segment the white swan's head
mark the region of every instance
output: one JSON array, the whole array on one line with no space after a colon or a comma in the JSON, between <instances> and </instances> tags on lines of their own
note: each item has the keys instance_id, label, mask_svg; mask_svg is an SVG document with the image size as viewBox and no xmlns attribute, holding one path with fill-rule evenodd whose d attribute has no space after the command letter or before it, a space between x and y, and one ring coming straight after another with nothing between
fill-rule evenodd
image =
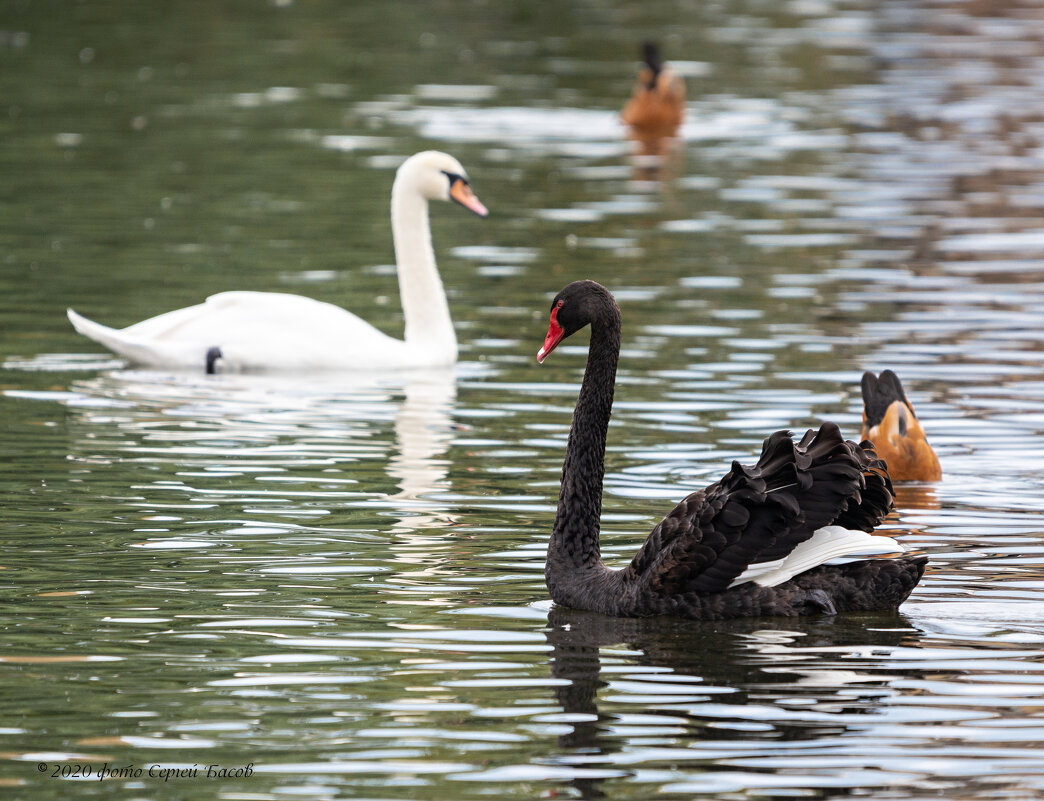
<instances>
[{"instance_id":1,"label":"white swan's head","mask_svg":"<svg viewBox=\"0 0 1044 801\"><path fill-rule=\"evenodd\" d=\"M471 190L466 172L461 164L453 157L440 151L425 151L413 155L400 166L397 172L395 182L396 187L410 190L429 200L452 200L482 217L488 216L488 211Z\"/></svg>"}]
</instances>

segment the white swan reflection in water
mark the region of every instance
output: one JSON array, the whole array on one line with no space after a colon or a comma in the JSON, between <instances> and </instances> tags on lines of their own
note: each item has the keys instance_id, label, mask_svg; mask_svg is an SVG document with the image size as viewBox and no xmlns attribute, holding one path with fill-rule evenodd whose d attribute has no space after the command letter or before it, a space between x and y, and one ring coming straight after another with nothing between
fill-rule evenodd
<instances>
[{"instance_id":1,"label":"white swan reflection in water","mask_svg":"<svg viewBox=\"0 0 1044 801\"><path fill-rule=\"evenodd\" d=\"M448 463L444 457L451 442L458 367L379 374L331 375L190 375L138 370L119 370L72 383L69 392L51 394L79 412L80 426L71 445L73 461L96 462L134 461L158 466L158 473L143 473L140 489L149 503L177 496L198 501L227 498L233 515L254 518L278 512L308 528L319 526L324 533L338 531L345 507L375 509L377 517L391 516L389 547L397 554L390 559L411 565L440 565L439 550L450 548L444 537L430 532L456 523L448 506L429 496L448 490ZM245 477L229 486L228 477Z\"/></svg>"}]
</instances>

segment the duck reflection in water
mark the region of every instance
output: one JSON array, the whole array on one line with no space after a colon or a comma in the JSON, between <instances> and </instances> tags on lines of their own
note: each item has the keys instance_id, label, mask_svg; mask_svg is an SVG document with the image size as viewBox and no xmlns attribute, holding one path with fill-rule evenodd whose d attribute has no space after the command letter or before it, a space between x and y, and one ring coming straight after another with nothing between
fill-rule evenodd
<instances>
[{"instance_id":1,"label":"duck reflection in water","mask_svg":"<svg viewBox=\"0 0 1044 801\"><path fill-rule=\"evenodd\" d=\"M551 650L551 676L567 681L554 689L558 703L569 718L570 731L559 736L556 762L585 773L569 783L585 800L606 797L602 784L626 776L629 764L675 770L691 765L702 770L729 770L729 758L770 750L772 742L816 741L834 737L867 722L852 723L850 718L873 715L896 693L888 686L898 678L891 664L887 675L858 670L886 658L890 649L919 646L919 632L902 616L872 614L835 619L781 618L742 619L726 623L665 618L625 619L556 606L550 609L546 634Z\"/></svg>"},{"instance_id":2,"label":"duck reflection in water","mask_svg":"<svg viewBox=\"0 0 1044 801\"><path fill-rule=\"evenodd\" d=\"M904 513L910 511L916 511L920 510L927 511L937 510L941 508L941 504L936 487L931 485L911 483L898 483L894 485L895 495L895 506Z\"/></svg>"}]
</instances>

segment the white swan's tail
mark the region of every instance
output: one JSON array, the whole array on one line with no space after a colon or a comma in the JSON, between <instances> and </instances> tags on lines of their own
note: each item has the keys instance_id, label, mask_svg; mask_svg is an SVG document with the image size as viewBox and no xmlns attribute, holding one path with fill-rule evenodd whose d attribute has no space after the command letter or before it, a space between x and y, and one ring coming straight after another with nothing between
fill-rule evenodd
<instances>
[{"instance_id":1,"label":"white swan's tail","mask_svg":"<svg viewBox=\"0 0 1044 801\"><path fill-rule=\"evenodd\" d=\"M158 363L155 345L138 340L122 331L108 327L90 320L77 313L69 307L66 315L77 332L102 345L118 355L133 363L147 365L154 365Z\"/></svg>"}]
</instances>

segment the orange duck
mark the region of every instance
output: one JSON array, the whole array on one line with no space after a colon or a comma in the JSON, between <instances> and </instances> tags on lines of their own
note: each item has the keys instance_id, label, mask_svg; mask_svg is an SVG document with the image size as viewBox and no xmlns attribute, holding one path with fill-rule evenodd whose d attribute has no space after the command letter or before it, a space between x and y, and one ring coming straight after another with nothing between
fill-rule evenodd
<instances>
[{"instance_id":1,"label":"orange duck","mask_svg":"<svg viewBox=\"0 0 1044 801\"><path fill-rule=\"evenodd\" d=\"M684 115L685 95L685 85L682 79L665 66L660 55L658 45L653 42L645 42L642 50L644 63L631 98L622 111L622 119L632 130L634 137L640 141L665 138L673 136L681 124Z\"/></svg>"},{"instance_id":2,"label":"orange duck","mask_svg":"<svg viewBox=\"0 0 1044 801\"><path fill-rule=\"evenodd\" d=\"M861 383L864 406L862 432L862 438L873 443L879 457L886 462L889 475L895 481L938 481L941 477L941 468L938 458L931 447L896 374L890 370L883 370L879 377L868 371L864 373Z\"/></svg>"}]
</instances>

